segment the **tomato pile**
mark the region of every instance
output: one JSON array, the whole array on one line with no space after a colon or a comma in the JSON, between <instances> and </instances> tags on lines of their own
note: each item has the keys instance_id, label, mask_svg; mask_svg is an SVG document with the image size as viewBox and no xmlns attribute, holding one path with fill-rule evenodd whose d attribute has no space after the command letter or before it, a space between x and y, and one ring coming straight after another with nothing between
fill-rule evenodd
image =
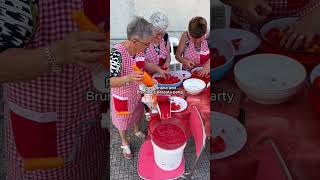
<instances>
[{"instance_id":1,"label":"tomato pile","mask_svg":"<svg viewBox=\"0 0 320 180\"><path fill-rule=\"evenodd\" d=\"M289 29L289 28L284 29L284 30L277 28L271 28L266 34L265 36L268 41L273 45L274 45L278 47L280 46L280 43L285 34ZM313 39L313 40L310 47L306 49L303 46L303 44L300 45L302 46L297 49L299 50L305 51L307 52L320 53L320 36L318 35L316 35Z\"/></svg>"},{"instance_id":2,"label":"tomato pile","mask_svg":"<svg viewBox=\"0 0 320 180\"><path fill-rule=\"evenodd\" d=\"M220 153L225 151L226 147L226 145L223 138L221 136L213 137L211 135L210 142L210 153Z\"/></svg>"},{"instance_id":3,"label":"tomato pile","mask_svg":"<svg viewBox=\"0 0 320 180\"><path fill-rule=\"evenodd\" d=\"M171 110L176 111L181 109L179 108L181 108L179 104L176 104L174 101L171 105Z\"/></svg>"},{"instance_id":4,"label":"tomato pile","mask_svg":"<svg viewBox=\"0 0 320 180\"><path fill-rule=\"evenodd\" d=\"M210 59L211 69L212 69L216 68L225 64L226 62L225 56L221 55L220 54L219 50L217 48L213 48L211 49L210 50L210 55L211 55Z\"/></svg>"},{"instance_id":5,"label":"tomato pile","mask_svg":"<svg viewBox=\"0 0 320 180\"><path fill-rule=\"evenodd\" d=\"M242 39L240 38L236 38L238 39L234 39L231 41L235 49L235 50L239 50L240 44Z\"/></svg>"},{"instance_id":6,"label":"tomato pile","mask_svg":"<svg viewBox=\"0 0 320 180\"><path fill-rule=\"evenodd\" d=\"M161 77L155 77L154 79L158 81L158 83L163 84L175 84L180 82L180 81L179 77L175 76L171 74L166 74L165 76Z\"/></svg>"}]
</instances>

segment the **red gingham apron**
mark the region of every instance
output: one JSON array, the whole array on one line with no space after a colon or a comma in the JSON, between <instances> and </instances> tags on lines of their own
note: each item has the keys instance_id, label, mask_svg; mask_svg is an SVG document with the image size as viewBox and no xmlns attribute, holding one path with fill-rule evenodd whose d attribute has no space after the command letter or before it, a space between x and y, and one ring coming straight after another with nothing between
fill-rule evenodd
<instances>
[{"instance_id":1,"label":"red gingham apron","mask_svg":"<svg viewBox=\"0 0 320 180\"><path fill-rule=\"evenodd\" d=\"M301 17L320 5L320 1L318 0L266 0L266 1L272 8L272 12L269 16L268 14L268 19L273 19L283 17L296 16ZM254 32L258 32L260 27L263 24L258 24L255 26L251 26L247 20L247 16L243 14L240 10L234 8L232 11L232 21L243 28Z\"/></svg>"},{"instance_id":2,"label":"red gingham apron","mask_svg":"<svg viewBox=\"0 0 320 180\"><path fill-rule=\"evenodd\" d=\"M163 38L162 39L160 43L160 54L157 53L154 48L156 46L153 44L152 43L148 49L147 49L145 58L147 62L159 65L160 66L161 66L165 63L167 56L168 58L169 53L165 45L165 42Z\"/></svg>"},{"instance_id":3,"label":"red gingham apron","mask_svg":"<svg viewBox=\"0 0 320 180\"><path fill-rule=\"evenodd\" d=\"M113 124L120 130L126 130L132 126L136 122L141 120L144 111L143 104L141 101L141 95L137 93L139 89L139 85L136 81L127 85L115 88L111 88L111 115ZM121 72L120 76L122 77L130 74L134 71L132 67L136 62L136 60L130 56L128 52L122 44L118 44L114 46L121 54L122 56ZM122 112L127 111L130 113L127 115L119 115L118 112ZM135 57L141 59L144 53L142 53Z\"/></svg>"},{"instance_id":4,"label":"red gingham apron","mask_svg":"<svg viewBox=\"0 0 320 180\"><path fill-rule=\"evenodd\" d=\"M106 166L106 152L107 135L106 130L102 130L99 123L95 126L86 126L82 128L80 141L76 156L71 164L62 168L58 168L46 170L25 171L22 167L22 157L43 157L43 155L54 155L67 159L70 155L74 145L75 132L80 121L90 119L99 119L99 101L89 103L86 99L86 92L89 90L94 90L92 83L91 73L86 69L77 65L65 65L61 73L49 73L32 80L26 82L8 83L4 85L5 109L5 152L7 160L7 179L12 180L85 180L98 179L102 174ZM73 10L82 9L82 0L70 0L66 1L56 0L40 0L38 4L39 12L38 30L34 39L30 44L28 48L34 48L44 46L49 43L63 38L71 32L77 31L76 25L72 22L70 14ZM14 114L20 110L32 113L24 117ZM36 151L31 151L34 144L38 145ZM30 147L19 145L22 144L30 144ZM49 120L47 123L43 123L44 119ZM47 142L37 144L35 142ZM44 149L51 146L53 148ZM12 104L15 106L8 106ZM41 123L36 120L42 121Z\"/></svg>"},{"instance_id":5,"label":"red gingham apron","mask_svg":"<svg viewBox=\"0 0 320 180\"><path fill-rule=\"evenodd\" d=\"M205 63L200 63L200 55L203 54L209 54L209 51L208 44L205 38L204 37L201 43L201 47L200 52L197 52L195 48L194 43L191 39L188 40L189 44L189 46L185 49L183 53L183 57L192 61L198 66L202 64L202 65ZM183 66L184 69L187 69L187 67ZM209 55L208 58L209 60Z\"/></svg>"}]
</instances>

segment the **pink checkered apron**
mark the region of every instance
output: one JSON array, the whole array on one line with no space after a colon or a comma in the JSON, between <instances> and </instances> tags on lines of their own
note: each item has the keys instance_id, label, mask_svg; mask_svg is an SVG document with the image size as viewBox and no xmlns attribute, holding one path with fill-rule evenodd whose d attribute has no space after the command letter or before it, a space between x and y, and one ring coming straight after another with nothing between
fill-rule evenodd
<instances>
[{"instance_id":1,"label":"pink checkered apron","mask_svg":"<svg viewBox=\"0 0 320 180\"><path fill-rule=\"evenodd\" d=\"M132 126L136 122L141 120L144 111L143 107L143 103L141 101L141 96L138 92L139 88L139 83L135 82L124 86L113 88L111 88L111 115L113 124L120 130L126 130ZM128 52L122 44L118 44L114 46L122 55L122 60L120 76L126 76L130 74L134 71L132 67L136 62L136 59L142 59L143 53L140 54L135 59L130 56ZM119 115L119 112L130 112L126 115Z\"/></svg>"},{"instance_id":2,"label":"pink checkered apron","mask_svg":"<svg viewBox=\"0 0 320 180\"><path fill-rule=\"evenodd\" d=\"M273 19L283 17L296 16L300 17L303 16L310 11L316 7L320 6L320 1L318 0L266 0L266 1L272 8L272 12L269 16L268 14L268 19ZM253 32L258 32L259 28L262 24L258 24L254 26L250 25L247 19L247 16L243 14L240 10L236 9L233 9L232 21L238 25L245 29L255 31Z\"/></svg>"},{"instance_id":3,"label":"pink checkered apron","mask_svg":"<svg viewBox=\"0 0 320 180\"><path fill-rule=\"evenodd\" d=\"M197 52L195 48L194 43L191 39L188 40L189 46L185 49L183 53L183 57L189 60L194 62L196 65L197 66L202 66L206 61L210 59L208 44L205 38L204 37L201 43L201 47L200 52ZM204 61L200 60L202 55L203 55L207 58ZM183 69L187 69L187 67L183 66Z\"/></svg>"},{"instance_id":4,"label":"pink checkered apron","mask_svg":"<svg viewBox=\"0 0 320 180\"><path fill-rule=\"evenodd\" d=\"M75 132L79 125L80 121L91 119L99 119L99 101L91 102L87 101L86 96L86 92L90 90L94 90L90 71L77 65L65 65L61 73L48 73L32 80L26 82L8 83L4 85L5 107L5 152L8 166L7 177L8 180L88 180L100 178L106 166L107 140L107 135L106 131L100 128L100 124L89 126L84 126L81 131L80 141L75 158L71 163L63 168L57 168L46 170L42 170L26 171L22 166L24 158L62 157L66 160L70 156L75 144ZM39 12L38 30L33 42L30 43L28 48L33 48L44 46L49 43L63 38L71 32L77 31L76 25L72 22L70 14L73 10L82 9L82 0L70 0L66 1L56 0L40 0L38 4Z\"/></svg>"},{"instance_id":5,"label":"pink checkered apron","mask_svg":"<svg viewBox=\"0 0 320 180\"><path fill-rule=\"evenodd\" d=\"M165 41L162 37L162 39L160 43L160 54L157 53L154 47L157 45L151 44L149 48L147 49L145 58L147 62L159 65L159 66L163 66L165 62L167 57L168 57L169 53L165 45Z\"/></svg>"}]
</instances>

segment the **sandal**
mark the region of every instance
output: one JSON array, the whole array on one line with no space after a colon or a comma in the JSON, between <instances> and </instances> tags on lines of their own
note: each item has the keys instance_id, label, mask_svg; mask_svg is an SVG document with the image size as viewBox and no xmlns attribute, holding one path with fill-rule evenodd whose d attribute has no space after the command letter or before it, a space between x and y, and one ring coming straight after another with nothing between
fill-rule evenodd
<instances>
[{"instance_id":1,"label":"sandal","mask_svg":"<svg viewBox=\"0 0 320 180\"><path fill-rule=\"evenodd\" d=\"M129 145L125 145L121 146L121 148L123 152L122 151L123 155L124 158L129 160L133 158L133 156L131 152L130 147Z\"/></svg>"},{"instance_id":2,"label":"sandal","mask_svg":"<svg viewBox=\"0 0 320 180\"><path fill-rule=\"evenodd\" d=\"M144 133L140 131L136 132L133 134L140 139L143 140L145 140L145 136L146 137Z\"/></svg>"}]
</instances>

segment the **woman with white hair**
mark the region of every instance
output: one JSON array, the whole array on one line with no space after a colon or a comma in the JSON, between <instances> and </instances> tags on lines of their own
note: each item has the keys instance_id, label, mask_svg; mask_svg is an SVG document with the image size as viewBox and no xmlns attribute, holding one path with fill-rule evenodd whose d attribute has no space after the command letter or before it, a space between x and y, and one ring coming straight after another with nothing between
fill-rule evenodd
<instances>
[{"instance_id":1,"label":"woman with white hair","mask_svg":"<svg viewBox=\"0 0 320 180\"><path fill-rule=\"evenodd\" d=\"M166 31L167 28L169 23L168 18L166 15L160 12L154 12L150 17L150 18L149 22L152 23L156 30L156 42L151 44L147 50L146 51L146 61L157 65L163 68L161 69L168 70L169 69L170 61L171 61L170 54L170 48L169 37Z\"/></svg>"},{"instance_id":2,"label":"woman with white hair","mask_svg":"<svg viewBox=\"0 0 320 180\"><path fill-rule=\"evenodd\" d=\"M134 133L139 139L144 139L145 135L140 130L140 122L144 111L142 102L141 101L141 96L138 92L139 88L139 84L143 78L143 73L137 72L133 70L132 66L135 65L146 69L150 72L157 73L155 72L163 73L162 69L155 65L150 63L139 63L144 61L144 51L154 40L155 31L153 25L141 17L137 17L132 21L131 21L127 27L127 40L115 45L111 51L110 58L110 76L111 98L111 116L113 124L118 128L121 139L123 154L124 158L128 159L132 159L132 155L127 137L127 131L130 127L134 126Z\"/></svg>"}]
</instances>

